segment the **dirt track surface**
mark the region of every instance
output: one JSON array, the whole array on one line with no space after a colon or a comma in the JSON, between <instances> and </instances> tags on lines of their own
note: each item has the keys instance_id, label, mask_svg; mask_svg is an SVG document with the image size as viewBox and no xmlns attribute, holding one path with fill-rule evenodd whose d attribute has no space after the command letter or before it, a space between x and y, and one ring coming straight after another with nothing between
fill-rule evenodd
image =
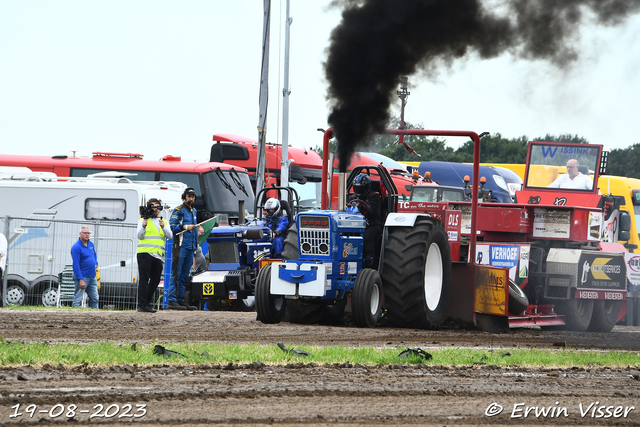
<instances>
[{"instance_id":1,"label":"dirt track surface","mask_svg":"<svg viewBox=\"0 0 640 427\"><path fill-rule=\"evenodd\" d=\"M150 367L116 366L108 368L76 367L0 368L0 423L67 422L69 405L75 405L73 420L79 424L200 425L210 424L265 425L273 424L306 425L533 425L640 425L640 369L591 369L537 370L479 365L456 368L424 365L370 366L349 365L319 366L300 362L284 366L272 366L260 364L220 366L216 365L181 366L155 365ZM521 330L499 335L475 331L453 330L430 331L379 327L369 330L352 327L334 327L282 324L262 325L252 313L163 311L155 314L107 311L29 311L0 309L0 337L9 341L32 342L77 342L104 341L136 343L191 341L234 343L299 344L428 348L454 346L506 348L559 348L640 350L640 327L618 327L608 334ZM526 407L551 408L547 415L536 417L534 408L525 418ZM26 411L27 405L36 405L33 419ZM22 415L11 418L17 404ZM501 408L502 412L493 417L486 414ZM135 405L146 405L144 416L141 409ZM127 403L133 406L127 414Z\"/></svg>"}]
</instances>

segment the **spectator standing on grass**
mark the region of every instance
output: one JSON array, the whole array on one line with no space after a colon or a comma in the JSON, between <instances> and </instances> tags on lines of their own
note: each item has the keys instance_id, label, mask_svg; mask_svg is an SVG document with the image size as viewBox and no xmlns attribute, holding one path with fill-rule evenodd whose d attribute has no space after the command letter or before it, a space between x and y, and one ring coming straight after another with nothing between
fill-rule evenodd
<instances>
[{"instance_id":1,"label":"spectator standing on grass","mask_svg":"<svg viewBox=\"0 0 640 427\"><path fill-rule=\"evenodd\" d=\"M153 297L161 279L163 270L164 252L166 239L171 239L173 235L169 226L168 222L159 216L162 210L162 202L155 198L150 198L146 206L151 209L149 218L143 217L138 221L137 236L139 240L137 251L137 260L139 273L138 288L138 304L137 311L155 313L156 311L153 307Z\"/></svg>"},{"instance_id":2,"label":"spectator standing on grass","mask_svg":"<svg viewBox=\"0 0 640 427\"><path fill-rule=\"evenodd\" d=\"M182 198L184 202L173 210L170 220L170 224L171 230L176 237L174 240L173 257L178 259L172 262L172 273L170 279L168 290L168 298L167 309L182 310L195 310L196 307L190 306L184 298L185 290L185 285L190 273L194 258L194 254L198 245L197 212L193 205L196 199L196 194L194 189L190 187L183 192Z\"/></svg>"},{"instance_id":3,"label":"spectator standing on grass","mask_svg":"<svg viewBox=\"0 0 640 427\"><path fill-rule=\"evenodd\" d=\"M91 233L88 227L83 226L80 232L80 236L77 242L72 246L71 251L73 271L73 278L75 286L74 300L72 306L75 307L81 307L85 291L88 296L91 308L98 308L98 285L96 277L97 257L93 242L89 241Z\"/></svg>"}]
</instances>

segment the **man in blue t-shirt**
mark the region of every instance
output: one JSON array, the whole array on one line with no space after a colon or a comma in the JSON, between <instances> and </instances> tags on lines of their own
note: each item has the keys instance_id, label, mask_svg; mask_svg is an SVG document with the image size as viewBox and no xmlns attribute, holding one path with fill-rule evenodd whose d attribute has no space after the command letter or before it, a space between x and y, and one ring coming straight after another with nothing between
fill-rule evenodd
<instances>
[{"instance_id":1,"label":"man in blue t-shirt","mask_svg":"<svg viewBox=\"0 0 640 427\"><path fill-rule=\"evenodd\" d=\"M91 233L88 227L83 226L80 232L79 240L72 246L71 251L73 270L73 276L75 287L75 292L72 306L77 307L81 306L85 291L89 298L91 308L98 308L98 294L96 273L97 261L97 255L93 244L90 240Z\"/></svg>"}]
</instances>

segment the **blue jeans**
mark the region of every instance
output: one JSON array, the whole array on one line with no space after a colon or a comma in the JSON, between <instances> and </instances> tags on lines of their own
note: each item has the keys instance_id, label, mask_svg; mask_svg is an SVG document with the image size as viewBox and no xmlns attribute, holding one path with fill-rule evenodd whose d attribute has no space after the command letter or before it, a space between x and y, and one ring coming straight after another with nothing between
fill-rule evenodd
<instances>
[{"instance_id":1,"label":"blue jeans","mask_svg":"<svg viewBox=\"0 0 640 427\"><path fill-rule=\"evenodd\" d=\"M88 296L91 308L98 308L98 300L97 279L94 277L84 277L85 289L80 288L79 280L74 275L73 278L75 286L74 300L73 301L72 307L81 307L84 294L86 292Z\"/></svg>"},{"instance_id":2,"label":"blue jeans","mask_svg":"<svg viewBox=\"0 0 640 427\"><path fill-rule=\"evenodd\" d=\"M176 302L184 299L185 285L190 273L193 262L195 249L189 249L182 247L180 249L178 262L176 271L172 271L168 289L168 300ZM176 283L176 277L177 279L177 286Z\"/></svg>"}]
</instances>

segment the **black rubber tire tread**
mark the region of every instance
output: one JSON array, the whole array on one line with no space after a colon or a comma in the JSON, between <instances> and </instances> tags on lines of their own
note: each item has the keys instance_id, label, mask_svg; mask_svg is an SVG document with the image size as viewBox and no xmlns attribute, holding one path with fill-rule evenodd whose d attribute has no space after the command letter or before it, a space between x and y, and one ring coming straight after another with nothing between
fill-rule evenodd
<instances>
[{"instance_id":1,"label":"black rubber tire tread","mask_svg":"<svg viewBox=\"0 0 640 427\"><path fill-rule=\"evenodd\" d=\"M508 303L509 309L509 314L518 315L522 313L528 306L529 302L527 297L522 290L515 282L509 280L509 299Z\"/></svg>"},{"instance_id":2,"label":"black rubber tire tread","mask_svg":"<svg viewBox=\"0 0 640 427\"><path fill-rule=\"evenodd\" d=\"M297 224L294 222L289 228L285 237L283 245L282 258L284 260L299 260L298 235Z\"/></svg>"},{"instance_id":3,"label":"black rubber tire tread","mask_svg":"<svg viewBox=\"0 0 640 427\"><path fill-rule=\"evenodd\" d=\"M301 302L298 298L297 300L287 300L286 309L283 320L287 322L301 324L313 324L318 323L321 321L323 314L323 309L325 306L317 304Z\"/></svg>"},{"instance_id":4,"label":"black rubber tire tread","mask_svg":"<svg viewBox=\"0 0 640 427\"><path fill-rule=\"evenodd\" d=\"M433 329L439 328L446 318L451 290L451 257L447 234L441 222L435 219L426 217L418 217L413 227L390 227L387 242L384 249L383 274L382 278L384 286L385 306L390 323L402 327ZM424 277L427 254L431 244L437 244L441 252L443 276L441 298L435 310L431 311L427 306L424 288Z\"/></svg>"},{"instance_id":5,"label":"black rubber tire tread","mask_svg":"<svg viewBox=\"0 0 640 427\"><path fill-rule=\"evenodd\" d=\"M571 300L562 301L556 304L555 309L557 313L565 316L565 325L562 329L582 332L586 331L590 324L593 312L594 300L578 299L569 299ZM582 306L582 314L580 308L581 304Z\"/></svg>"},{"instance_id":6,"label":"black rubber tire tread","mask_svg":"<svg viewBox=\"0 0 640 427\"><path fill-rule=\"evenodd\" d=\"M263 323L272 324L280 323L284 315L286 304L286 299L282 299L283 304L280 308L276 307L274 296L270 294L271 269L272 265L267 265L261 269L256 279L255 296L255 305L259 320Z\"/></svg>"},{"instance_id":7,"label":"black rubber tire tread","mask_svg":"<svg viewBox=\"0 0 640 427\"><path fill-rule=\"evenodd\" d=\"M607 332L611 331L617 322L621 304L621 301L605 300L596 300L594 303L593 311L590 324L589 323L588 331L599 332Z\"/></svg>"},{"instance_id":8,"label":"black rubber tire tread","mask_svg":"<svg viewBox=\"0 0 640 427\"><path fill-rule=\"evenodd\" d=\"M369 268L364 268L357 274L351 297L353 319L358 327L367 327L371 328L376 325L382 310L383 290L382 281L377 270ZM371 305L372 293L376 290L374 285L377 285L378 299L378 306L375 313L371 313Z\"/></svg>"}]
</instances>

